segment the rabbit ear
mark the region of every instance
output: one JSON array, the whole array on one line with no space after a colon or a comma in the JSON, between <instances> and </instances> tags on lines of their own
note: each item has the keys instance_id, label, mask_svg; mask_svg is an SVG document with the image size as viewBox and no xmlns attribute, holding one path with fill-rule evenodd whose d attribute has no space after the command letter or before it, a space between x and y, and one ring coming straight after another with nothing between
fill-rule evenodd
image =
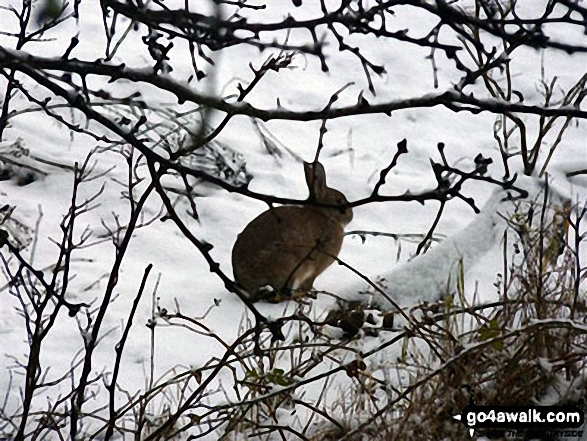
<instances>
[{"instance_id":1,"label":"rabbit ear","mask_svg":"<svg viewBox=\"0 0 587 441\"><path fill-rule=\"evenodd\" d=\"M310 192L310 199L316 199L321 197L325 193L326 187L326 181L325 172L324 168L321 163L317 162L309 163L304 161L304 168L306 179L307 184Z\"/></svg>"}]
</instances>

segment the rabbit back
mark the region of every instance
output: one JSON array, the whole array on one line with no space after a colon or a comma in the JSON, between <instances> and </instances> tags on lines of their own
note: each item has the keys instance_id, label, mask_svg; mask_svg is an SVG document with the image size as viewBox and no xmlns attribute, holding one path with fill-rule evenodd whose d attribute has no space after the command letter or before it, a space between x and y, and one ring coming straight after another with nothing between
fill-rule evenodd
<instances>
[{"instance_id":1,"label":"rabbit back","mask_svg":"<svg viewBox=\"0 0 587 441\"><path fill-rule=\"evenodd\" d=\"M344 235L344 226L322 211L298 206L281 206L264 212L252 221L239 235L233 248L232 257L233 272L236 282L247 291L253 301L265 299L270 301L272 296L288 296L294 291L306 292L311 289L315 278L331 264L340 251ZM272 287L272 291L262 290L268 286Z\"/></svg>"}]
</instances>

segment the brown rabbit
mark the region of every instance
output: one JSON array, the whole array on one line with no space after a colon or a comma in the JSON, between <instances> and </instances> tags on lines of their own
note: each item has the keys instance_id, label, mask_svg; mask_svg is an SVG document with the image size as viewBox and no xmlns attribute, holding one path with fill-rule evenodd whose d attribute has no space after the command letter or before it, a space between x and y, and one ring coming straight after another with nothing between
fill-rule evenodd
<instances>
[{"instance_id":1,"label":"brown rabbit","mask_svg":"<svg viewBox=\"0 0 587 441\"><path fill-rule=\"evenodd\" d=\"M340 250L344 235L344 228L353 218L351 207L344 208L313 206L308 205L298 206L291 205L269 209L250 222L239 235L232 251L232 263L235 280L249 295L252 301L264 300L276 302L293 297L302 297L312 288L314 280L334 261ZM305 175L310 192L309 200L324 204L345 205L349 202L342 193L327 186L324 168L319 162L311 163L304 162Z\"/></svg>"}]
</instances>

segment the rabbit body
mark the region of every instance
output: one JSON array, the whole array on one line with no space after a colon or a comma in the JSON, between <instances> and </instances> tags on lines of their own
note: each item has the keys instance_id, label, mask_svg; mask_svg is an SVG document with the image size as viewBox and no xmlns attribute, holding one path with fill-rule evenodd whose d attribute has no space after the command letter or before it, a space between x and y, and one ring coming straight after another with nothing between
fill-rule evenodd
<instances>
[{"instance_id":1,"label":"rabbit body","mask_svg":"<svg viewBox=\"0 0 587 441\"><path fill-rule=\"evenodd\" d=\"M280 301L294 296L299 297L303 296L312 288L314 280L334 261L341 248L344 235L344 228L352 219L352 211L349 207L291 206L272 208L261 214L247 225L238 237L232 252L233 273L237 284L246 291L252 300ZM343 194L326 186L324 170L320 163L311 164L305 163L306 178L310 191L310 198L319 203L338 205L349 204Z\"/></svg>"}]
</instances>

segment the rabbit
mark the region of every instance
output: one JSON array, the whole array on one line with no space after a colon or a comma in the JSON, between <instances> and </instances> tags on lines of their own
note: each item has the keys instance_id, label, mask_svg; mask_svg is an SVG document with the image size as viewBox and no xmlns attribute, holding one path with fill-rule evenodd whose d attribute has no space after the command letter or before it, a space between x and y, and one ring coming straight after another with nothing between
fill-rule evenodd
<instances>
[{"instance_id":1,"label":"rabbit","mask_svg":"<svg viewBox=\"0 0 587 441\"><path fill-rule=\"evenodd\" d=\"M315 278L333 263L341 248L345 227L353 218L352 208L348 207L328 207L309 205L299 206L287 205L269 209L250 222L238 236L232 251L232 260L233 272L236 283L247 292L251 301L261 301L278 302L292 298L304 297L312 288ZM303 162L306 180L310 193L309 201L335 205L347 205L348 201L342 193L327 186L324 168L320 162L309 163Z\"/></svg>"}]
</instances>

